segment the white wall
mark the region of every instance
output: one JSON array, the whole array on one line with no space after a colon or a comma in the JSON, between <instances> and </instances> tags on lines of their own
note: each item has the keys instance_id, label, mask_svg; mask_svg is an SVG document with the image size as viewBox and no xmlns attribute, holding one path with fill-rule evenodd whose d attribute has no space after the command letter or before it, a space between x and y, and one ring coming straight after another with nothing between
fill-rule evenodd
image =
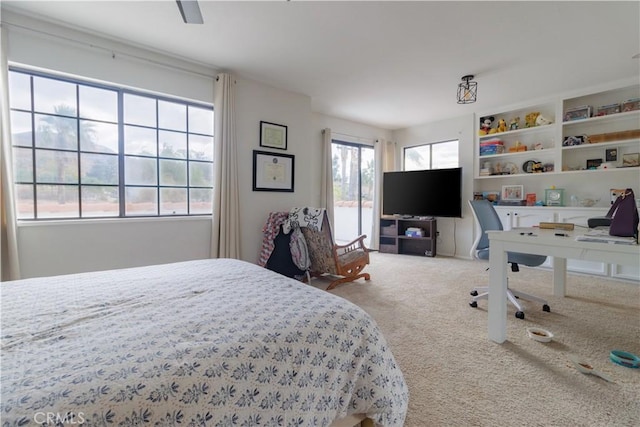
<instances>
[{"instance_id":1,"label":"white wall","mask_svg":"<svg viewBox=\"0 0 640 427\"><path fill-rule=\"evenodd\" d=\"M262 228L269 212L276 211L288 211L291 207L313 205L313 190L319 181L320 171L319 163L320 147L313 144L309 136L311 132L311 99L307 96L280 90L250 80L238 78L237 82L236 117L238 151L240 196L241 242L242 259L256 263L262 240ZM253 170L252 166L253 150L266 151L294 155L294 192L252 191ZM286 151L265 148L259 146L259 124L261 120L288 126L288 142Z\"/></svg>"},{"instance_id":2,"label":"white wall","mask_svg":"<svg viewBox=\"0 0 640 427\"><path fill-rule=\"evenodd\" d=\"M396 158L401 161L403 154L403 148L432 142L438 142L459 139L459 164L463 169L462 200L462 218L437 218L437 228L439 232L439 237L437 241L437 254L468 258L474 235L474 220L467 203L473 196L473 166L474 140L473 136L475 116L473 114L436 122L428 123L400 130L394 131L392 139L396 141Z\"/></svg>"}]
</instances>

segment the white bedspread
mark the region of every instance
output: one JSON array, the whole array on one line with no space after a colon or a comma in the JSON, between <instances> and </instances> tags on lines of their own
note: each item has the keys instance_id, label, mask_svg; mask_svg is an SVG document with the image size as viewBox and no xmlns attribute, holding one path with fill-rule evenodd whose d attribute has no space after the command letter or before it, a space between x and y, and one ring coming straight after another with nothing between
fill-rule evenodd
<instances>
[{"instance_id":1,"label":"white bedspread","mask_svg":"<svg viewBox=\"0 0 640 427\"><path fill-rule=\"evenodd\" d=\"M375 322L362 310L346 300L246 262L227 259L192 261L165 265L15 281L1 284L1 413L3 426L83 424L89 426L177 425L184 426L326 426L350 413L365 413L381 426L403 426L409 395L404 378Z\"/></svg>"}]
</instances>

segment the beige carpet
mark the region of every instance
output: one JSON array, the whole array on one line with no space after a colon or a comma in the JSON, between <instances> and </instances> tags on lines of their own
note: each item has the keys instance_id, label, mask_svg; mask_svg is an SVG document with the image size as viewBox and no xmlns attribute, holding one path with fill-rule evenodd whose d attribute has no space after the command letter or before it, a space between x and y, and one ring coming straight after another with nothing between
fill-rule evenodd
<instances>
[{"instance_id":1,"label":"beige carpet","mask_svg":"<svg viewBox=\"0 0 640 427\"><path fill-rule=\"evenodd\" d=\"M518 273L509 273L511 287L546 298L551 306L551 313L543 312L537 304L525 302L525 320L516 319L514 307L509 304L507 342L498 345L487 338L487 301L481 301L475 310L467 304L472 286L485 284L488 279L487 263L442 257L433 258L373 253L367 270L373 278L341 285L331 292L355 303L371 314L384 332L409 386L410 400L405 426L640 426L640 370L618 366L608 360L609 350L620 349L640 355L640 286L623 282L582 275L568 275L567 298L552 296L550 271L524 268ZM614 379L614 383L608 383L597 377L580 373L572 365L569 355L580 356ZM540 343L529 339L525 329L532 325L553 331L555 338L551 343ZM314 279L313 286L324 287L324 279Z\"/></svg>"}]
</instances>

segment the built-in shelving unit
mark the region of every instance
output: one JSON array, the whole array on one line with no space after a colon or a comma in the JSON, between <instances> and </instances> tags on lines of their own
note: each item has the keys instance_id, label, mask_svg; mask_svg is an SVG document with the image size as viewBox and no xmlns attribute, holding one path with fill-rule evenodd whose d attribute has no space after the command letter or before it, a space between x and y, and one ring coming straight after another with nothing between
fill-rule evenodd
<instances>
[{"instance_id":1,"label":"built-in shelving unit","mask_svg":"<svg viewBox=\"0 0 640 427\"><path fill-rule=\"evenodd\" d=\"M610 188L637 187L640 180L640 167L635 163L640 151L640 108L640 101L636 103L628 101L640 98L640 84L630 83L597 91L536 103L491 111L477 115L474 172L474 192L500 191L502 185L523 184L525 193L536 193L538 201L544 198L544 189L552 186L565 189L566 194L603 200L598 207L605 207L608 202L606 198ZM489 116L494 116L494 126L501 118L506 124L517 123L518 128L486 135L480 135L480 119ZM536 112L553 123L526 127L526 116ZM486 146L494 143L497 138L503 146L494 153L486 151ZM615 105L605 113L602 107ZM604 163L598 168L592 167L600 162ZM571 145L569 141L577 143L581 145Z\"/></svg>"}]
</instances>

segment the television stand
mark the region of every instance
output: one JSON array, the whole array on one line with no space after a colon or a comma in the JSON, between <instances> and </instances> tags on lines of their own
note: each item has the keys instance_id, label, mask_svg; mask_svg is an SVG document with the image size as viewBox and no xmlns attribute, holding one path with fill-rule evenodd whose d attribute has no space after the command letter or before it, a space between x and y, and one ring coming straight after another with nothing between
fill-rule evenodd
<instances>
[{"instance_id":1,"label":"television stand","mask_svg":"<svg viewBox=\"0 0 640 427\"><path fill-rule=\"evenodd\" d=\"M436 257L436 244L437 232L436 219L432 217L405 217L393 215L395 216L383 216L380 220L379 251L383 253L418 255L432 257ZM416 235L410 231L417 229L422 230L422 235Z\"/></svg>"}]
</instances>

